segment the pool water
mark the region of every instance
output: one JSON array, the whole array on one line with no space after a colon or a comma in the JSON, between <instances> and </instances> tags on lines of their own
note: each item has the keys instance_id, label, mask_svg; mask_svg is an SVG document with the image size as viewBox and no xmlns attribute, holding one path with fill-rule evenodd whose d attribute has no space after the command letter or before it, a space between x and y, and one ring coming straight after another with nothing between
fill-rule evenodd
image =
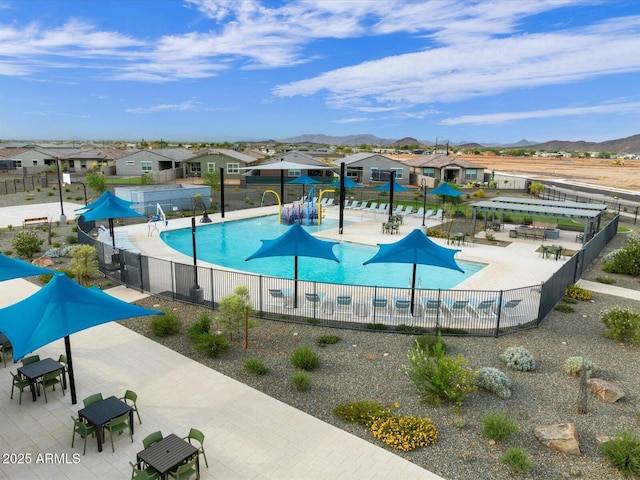
<instances>
[{"instance_id":1,"label":"pool water","mask_svg":"<svg viewBox=\"0 0 640 480\"><path fill-rule=\"evenodd\" d=\"M273 257L245 260L262 246L261 240L268 240L276 238L285 232L289 226L278 224L276 216L264 216L250 219L198 226L196 231L197 255L199 260L233 269L282 278L294 278L294 257ZM357 285L393 287L410 287L412 272L412 264L362 264L377 252L379 248L344 242L340 242L332 248L340 263L328 260L305 257L298 257L298 278L302 280ZM483 268L484 264L457 260L464 273L437 267L417 265L416 287L431 289L450 289ZM170 247L186 255L193 256L191 228L161 232L161 239ZM337 228L338 224L337 220L329 219L319 226L304 226L310 233L329 228Z\"/></svg>"}]
</instances>

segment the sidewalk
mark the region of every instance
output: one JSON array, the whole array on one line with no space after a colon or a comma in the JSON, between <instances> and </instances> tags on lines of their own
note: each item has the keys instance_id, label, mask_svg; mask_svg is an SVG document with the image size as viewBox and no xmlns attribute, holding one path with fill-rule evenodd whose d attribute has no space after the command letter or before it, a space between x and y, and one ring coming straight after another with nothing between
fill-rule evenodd
<instances>
[{"instance_id":1,"label":"sidewalk","mask_svg":"<svg viewBox=\"0 0 640 480\"><path fill-rule=\"evenodd\" d=\"M581 287L591 291L610 295L629 299L633 300L640 301L640 290L629 289L601 283L584 280L581 279L576 283Z\"/></svg>"}]
</instances>

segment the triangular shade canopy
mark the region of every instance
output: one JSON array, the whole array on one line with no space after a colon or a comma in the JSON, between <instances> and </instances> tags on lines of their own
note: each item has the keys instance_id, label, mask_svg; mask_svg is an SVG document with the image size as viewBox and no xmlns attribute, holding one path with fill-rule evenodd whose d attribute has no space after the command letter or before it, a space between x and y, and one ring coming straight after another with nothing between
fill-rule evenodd
<instances>
[{"instance_id":1,"label":"triangular shade canopy","mask_svg":"<svg viewBox=\"0 0 640 480\"><path fill-rule=\"evenodd\" d=\"M427 194L436 195L440 195L452 197L456 197L462 195L462 193L447 183L442 183L436 188L427 192Z\"/></svg>"},{"instance_id":2,"label":"triangular shade canopy","mask_svg":"<svg viewBox=\"0 0 640 480\"><path fill-rule=\"evenodd\" d=\"M393 189L396 193L405 191L410 190L410 189L401 185L394 180ZM374 190L379 191L389 191L390 189L391 183L389 180L389 182L374 188Z\"/></svg>"},{"instance_id":3,"label":"triangular shade canopy","mask_svg":"<svg viewBox=\"0 0 640 480\"><path fill-rule=\"evenodd\" d=\"M362 187L363 185L354 181L348 177L345 177L344 182L344 187L347 188L351 188ZM340 187L340 179L338 178L337 180L330 184L330 187Z\"/></svg>"},{"instance_id":4,"label":"triangular shade canopy","mask_svg":"<svg viewBox=\"0 0 640 480\"><path fill-rule=\"evenodd\" d=\"M300 256L313 257L331 260L339 262L332 249L337 242L328 241L317 239L306 231L301 225L295 223L286 230L286 232L275 239L267 240L261 240L262 246L252 255L247 258L246 261L257 258L279 256Z\"/></svg>"},{"instance_id":5,"label":"triangular shade canopy","mask_svg":"<svg viewBox=\"0 0 640 480\"><path fill-rule=\"evenodd\" d=\"M292 180L285 182L288 184L300 184L305 185L321 183L319 180L314 179L310 177L305 173L304 173Z\"/></svg>"},{"instance_id":6,"label":"triangular shade canopy","mask_svg":"<svg viewBox=\"0 0 640 480\"><path fill-rule=\"evenodd\" d=\"M56 271L40 267L23 261L19 259L13 259L0 253L0 281L46 274L54 274Z\"/></svg>"},{"instance_id":7,"label":"triangular shade canopy","mask_svg":"<svg viewBox=\"0 0 640 480\"><path fill-rule=\"evenodd\" d=\"M110 198L114 199L118 202L125 206L129 206L133 203L122 199L118 197L109 191L107 189L103 194L94 201L87 205L77 209L74 211L81 212L85 212L89 210L97 208L100 204Z\"/></svg>"},{"instance_id":8,"label":"triangular shade canopy","mask_svg":"<svg viewBox=\"0 0 640 480\"><path fill-rule=\"evenodd\" d=\"M163 312L152 310L127 303L102 292L98 287L84 288L63 273L56 273L49 282L37 292L24 300L4 308L0 309L0 329L9 339L13 347L14 361L18 360L28 353L56 340L88 328L108 322L132 317L163 314Z\"/></svg>"},{"instance_id":9,"label":"triangular shade canopy","mask_svg":"<svg viewBox=\"0 0 640 480\"><path fill-rule=\"evenodd\" d=\"M99 203L95 208L92 208L81 214L87 221L118 218L141 217L146 216L137 212L130 207L130 203L113 196L107 198Z\"/></svg>"}]
</instances>

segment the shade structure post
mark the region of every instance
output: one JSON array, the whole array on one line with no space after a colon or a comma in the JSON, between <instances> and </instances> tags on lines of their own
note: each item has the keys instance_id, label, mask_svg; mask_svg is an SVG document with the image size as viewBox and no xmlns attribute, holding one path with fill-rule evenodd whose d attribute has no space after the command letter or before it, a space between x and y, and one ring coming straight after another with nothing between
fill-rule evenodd
<instances>
[{"instance_id":1,"label":"shade structure post","mask_svg":"<svg viewBox=\"0 0 640 480\"><path fill-rule=\"evenodd\" d=\"M341 235L343 234L344 216L345 192L345 164L343 161L340 165L340 184L339 207L339 234Z\"/></svg>"},{"instance_id":2,"label":"shade structure post","mask_svg":"<svg viewBox=\"0 0 640 480\"><path fill-rule=\"evenodd\" d=\"M411 297L410 305L411 313L412 317L414 315L414 311L415 291L415 285L417 269L417 264L414 263L413 266L412 278Z\"/></svg>"},{"instance_id":3,"label":"shade structure post","mask_svg":"<svg viewBox=\"0 0 640 480\"><path fill-rule=\"evenodd\" d=\"M67 370L69 383L69 387L71 394L72 403L74 406L77 402L77 398L75 384L75 380L73 366L72 353L70 343L70 338L68 335L64 337L65 348L65 352L67 359Z\"/></svg>"},{"instance_id":4,"label":"shade structure post","mask_svg":"<svg viewBox=\"0 0 640 480\"><path fill-rule=\"evenodd\" d=\"M389 199L389 212L388 221L390 224L392 220L393 210L393 201L394 189L395 175L395 171L392 170L390 173Z\"/></svg>"},{"instance_id":5,"label":"shade structure post","mask_svg":"<svg viewBox=\"0 0 640 480\"><path fill-rule=\"evenodd\" d=\"M294 308L297 308L298 292L298 256L295 256L294 259Z\"/></svg>"},{"instance_id":6,"label":"shade structure post","mask_svg":"<svg viewBox=\"0 0 640 480\"><path fill-rule=\"evenodd\" d=\"M193 267L194 283L190 290L190 299L192 303L199 304L203 302L204 298L204 292L199 285L198 278L197 259L196 236L196 222L195 218L197 202L194 199L193 206L193 213L191 221L192 244L193 260Z\"/></svg>"},{"instance_id":7,"label":"shade structure post","mask_svg":"<svg viewBox=\"0 0 640 480\"><path fill-rule=\"evenodd\" d=\"M423 203L422 222L422 226L424 227L425 226L426 204L426 181L423 177L420 184L422 189L423 199Z\"/></svg>"},{"instance_id":8,"label":"shade structure post","mask_svg":"<svg viewBox=\"0 0 640 480\"><path fill-rule=\"evenodd\" d=\"M225 218L225 202L224 181L224 169L222 166L220 169L220 182L221 204L220 203L221 210L221 218Z\"/></svg>"}]
</instances>

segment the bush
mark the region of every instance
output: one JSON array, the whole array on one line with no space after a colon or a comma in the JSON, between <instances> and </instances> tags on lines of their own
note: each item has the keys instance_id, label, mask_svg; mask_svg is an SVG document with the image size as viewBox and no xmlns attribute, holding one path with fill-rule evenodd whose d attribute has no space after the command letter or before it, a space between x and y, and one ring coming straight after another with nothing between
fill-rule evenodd
<instances>
[{"instance_id":1,"label":"bush","mask_svg":"<svg viewBox=\"0 0 640 480\"><path fill-rule=\"evenodd\" d=\"M195 349L199 352L211 358L216 358L230 349L230 345L225 335L221 332L216 332L214 333L203 333L198 336L195 343Z\"/></svg>"},{"instance_id":2,"label":"bush","mask_svg":"<svg viewBox=\"0 0 640 480\"><path fill-rule=\"evenodd\" d=\"M354 423L368 427L377 419L384 419L390 416L390 411L382 406L380 403L372 400L351 402L338 405L334 410L335 415L344 421Z\"/></svg>"},{"instance_id":3,"label":"bush","mask_svg":"<svg viewBox=\"0 0 640 480\"><path fill-rule=\"evenodd\" d=\"M623 309L616 307L602 313L601 319L607 329L604 336L616 341L630 341L636 343L640 343L640 314L634 312L628 309Z\"/></svg>"},{"instance_id":4,"label":"bush","mask_svg":"<svg viewBox=\"0 0 640 480\"><path fill-rule=\"evenodd\" d=\"M310 388L311 384L311 378L310 374L304 371L298 371L292 375L291 380L294 387L299 391L306 391Z\"/></svg>"},{"instance_id":5,"label":"bush","mask_svg":"<svg viewBox=\"0 0 640 480\"><path fill-rule=\"evenodd\" d=\"M164 337L178 333L180 329L180 321L174 313L169 312L164 315L153 316L151 323L151 327L153 334L157 336Z\"/></svg>"},{"instance_id":6,"label":"bush","mask_svg":"<svg viewBox=\"0 0 640 480\"><path fill-rule=\"evenodd\" d=\"M320 337L319 337L317 341L317 343L320 347L324 347L328 345L335 344L339 341L339 337L335 335L324 335Z\"/></svg>"},{"instance_id":7,"label":"bush","mask_svg":"<svg viewBox=\"0 0 640 480\"><path fill-rule=\"evenodd\" d=\"M437 430L429 418L422 418L411 416L390 416L386 418L379 418L374 421L370 428L373 436L387 445L397 450L408 451L433 444L437 439Z\"/></svg>"},{"instance_id":8,"label":"bush","mask_svg":"<svg viewBox=\"0 0 640 480\"><path fill-rule=\"evenodd\" d=\"M477 386L495 394L502 399L510 398L511 394L511 382L505 373L498 369L490 367L482 367L475 381Z\"/></svg>"},{"instance_id":9,"label":"bush","mask_svg":"<svg viewBox=\"0 0 640 480\"><path fill-rule=\"evenodd\" d=\"M503 441L518 432L519 428L515 421L505 413L501 411L489 412L481 421L483 426L483 434L486 438L498 441Z\"/></svg>"},{"instance_id":10,"label":"bush","mask_svg":"<svg viewBox=\"0 0 640 480\"><path fill-rule=\"evenodd\" d=\"M564 369L565 373L572 375L579 376L581 375L583 363L583 357L579 356L569 357L565 360L564 365ZM598 367L594 362L587 360L584 361L587 379L591 377L594 371L596 371Z\"/></svg>"},{"instance_id":11,"label":"bush","mask_svg":"<svg viewBox=\"0 0 640 480\"><path fill-rule=\"evenodd\" d=\"M604 284L612 285L616 283L616 280L612 278L608 277L597 277L596 280L598 282Z\"/></svg>"},{"instance_id":12,"label":"bush","mask_svg":"<svg viewBox=\"0 0 640 480\"><path fill-rule=\"evenodd\" d=\"M192 341L196 341L200 334L210 333L211 322L211 318L206 314L202 313L194 323L188 328L188 333Z\"/></svg>"},{"instance_id":13,"label":"bush","mask_svg":"<svg viewBox=\"0 0 640 480\"><path fill-rule=\"evenodd\" d=\"M640 440L628 430L624 428L614 439L600 444L600 448L603 453L610 464L616 468L625 476L640 476Z\"/></svg>"},{"instance_id":14,"label":"bush","mask_svg":"<svg viewBox=\"0 0 640 480\"><path fill-rule=\"evenodd\" d=\"M574 284L570 284L572 285L567 286L565 292L565 296L578 300L587 301L591 300L592 295L590 291L578 286Z\"/></svg>"},{"instance_id":15,"label":"bush","mask_svg":"<svg viewBox=\"0 0 640 480\"><path fill-rule=\"evenodd\" d=\"M419 348L412 348L408 354L410 366L403 371L415 386L422 401L433 405L438 405L444 401L458 405L462 404L470 394L477 390L474 384L474 380L477 373L468 367L469 363L459 356L455 358L445 355L442 347L436 344L432 355Z\"/></svg>"},{"instance_id":16,"label":"bush","mask_svg":"<svg viewBox=\"0 0 640 480\"><path fill-rule=\"evenodd\" d=\"M262 359L258 357L253 357L246 360L243 365L244 369L248 372L255 375L264 375L269 373L270 369L266 365Z\"/></svg>"},{"instance_id":17,"label":"bush","mask_svg":"<svg viewBox=\"0 0 640 480\"><path fill-rule=\"evenodd\" d=\"M317 354L310 345L305 345L295 349L290 356L290 360L293 366L299 369L307 371L311 371L316 369L319 365L319 358Z\"/></svg>"},{"instance_id":18,"label":"bush","mask_svg":"<svg viewBox=\"0 0 640 480\"><path fill-rule=\"evenodd\" d=\"M531 371L535 369L536 365L535 361L524 347L510 347L505 350L505 352L498 357L509 366L509 367L519 371Z\"/></svg>"},{"instance_id":19,"label":"bush","mask_svg":"<svg viewBox=\"0 0 640 480\"><path fill-rule=\"evenodd\" d=\"M426 352L427 354L432 355L437 344L440 344L443 352L446 354L447 348L440 334L436 335L430 334L425 334L420 336L415 340L417 347Z\"/></svg>"},{"instance_id":20,"label":"bush","mask_svg":"<svg viewBox=\"0 0 640 480\"><path fill-rule=\"evenodd\" d=\"M554 308L554 310L564 313L570 313L574 312L574 308L570 305L566 303L558 303Z\"/></svg>"},{"instance_id":21,"label":"bush","mask_svg":"<svg viewBox=\"0 0 640 480\"><path fill-rule=\"evenodd\" d=\"M512 474L524 474L530 471L532 467L532 463L525 451L519 448L513 447L508 447L500 460L502 463L508 466Z\"/></svg>"},{"instance_id":22,"label":"bush","mask_svg":"<svg viewBox=\"0 0 640 480\"><path fill-rule=\"evenodd\" d=\"M604 259L605 263L603 270L608 273L615 273L626 274L635 277L640 276L640 242L634 237L630 237L629 242L622 248L610 253Z\"/></svg>"},{"instance_id":23,"label":"bush","mask_svg":"<svg viewBox=\"0 0 640 480\"><path fill-rule=\"evenodd\" d=\"M76 279L81 284L87 286L92 277L98 274L99 267L96 248L90 245L84 244L73 247L70 252L72 259L70 265Z\"/></svg>"},{"instance_id":24,"label":"bush","mask_svg":"<svg viewBox=\"0 0 640 480\"><path fill-rule=\"evenodd\" d=\"M75 244L79 241L78 240L77 236L71 235L67 235L66 238L66 242L69 244Z\"/></svg>"},{"instance_id":25,"label":"bush","mask_svg":"<svg viewBox=\"0 0 640 480\"><path fill-rule=\"evenodd\" d=\"M33 258L34 254L40 251L44 240L40 239L34 231L23 231L17 233L14 238L12 244L18 256L29 258Z\"/></svg>"}]
</instances>

